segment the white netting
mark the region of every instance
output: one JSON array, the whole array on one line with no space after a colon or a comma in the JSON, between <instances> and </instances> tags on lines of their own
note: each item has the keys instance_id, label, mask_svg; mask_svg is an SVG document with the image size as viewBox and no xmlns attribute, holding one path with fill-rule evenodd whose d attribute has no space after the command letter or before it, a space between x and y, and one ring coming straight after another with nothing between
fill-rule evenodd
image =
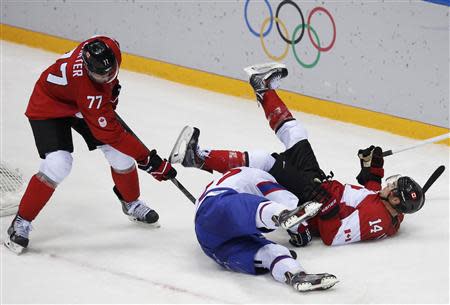
<instances>
[{"instance_id":1,"label":"white netting","mask_svg":"<svg viewBox=\"0 0 450 305\"><path fill-rule=\"evenodd\" d=\"M20 201L21 196L23 192L24 185L23 181L23 177L18 169L14 169L11 167L3 163L0 163L0 216L5 216L15 214Z\"/></svg>"}]
</instances>

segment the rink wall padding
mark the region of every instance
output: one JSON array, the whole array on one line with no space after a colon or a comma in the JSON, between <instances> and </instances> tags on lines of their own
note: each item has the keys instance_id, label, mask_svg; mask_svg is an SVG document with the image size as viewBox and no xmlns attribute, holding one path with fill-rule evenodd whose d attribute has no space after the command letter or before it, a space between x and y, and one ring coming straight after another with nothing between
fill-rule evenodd
<instances>
[{"instance_id":1,"label":"rink wall padding","mask_svg":"<svg viewBox=\"0 0 450 305\"><path fill-rule=\"evenodd\" d=\"M416 139L426 139L449 132L449 129L420 122L355 107L312 97L284 90L278 90L279 94L290 109L371 128L373 128ZM181 66L123 52L122 68L127 70L150 75L187 85L193 86L229 95L255 100L253 92L247 82L240 80ZM74 48L78 42L47 34L32 31L0 23L0 38L3 40L26 45L31 47L62 54ZM450 139L440 142L450 146Z\"/></svg>"}]
</instances>

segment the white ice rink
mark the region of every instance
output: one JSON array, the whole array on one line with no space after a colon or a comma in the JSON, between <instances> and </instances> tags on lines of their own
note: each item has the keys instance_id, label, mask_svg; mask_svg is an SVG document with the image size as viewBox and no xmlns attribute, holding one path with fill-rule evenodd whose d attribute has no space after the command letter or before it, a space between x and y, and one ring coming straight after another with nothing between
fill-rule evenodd
<instances>
[{"instance_id":1,"label":"white ice rink","mask_svg":"<svg viewBox=\"0 0 450 305\"><path fill-rule=\"evenodd\" d=\"M443 145L430 145L387 157L385 161L386 175L401 173L410 175L423 184L434 169L443 163L448 169L427 194L427 202L419 213L406 216L398 235L384 240L329 248L316 239L308 247L297 250L301 263L309 272L328 272L337 275L341 281L332 290L300 294L288 286L275 282L269 275L253 276L225 271L204 255L197 243L193 228L193 206L171 182L158 182L148 175L140 173L142 197L160 214L161 229L153 229L130 222L122 212L120 204L113 193L109 167L100 151L89 152L81 138L74 133L75 148L73 172L58 188L54 196L34 222L28 252L18 257L1 246L1 303L303 303L449 303L449 148ZM162 156L167 156L180 130L187 124L199 127L201 131L200 142L204 147L242 150L260 148L281 152L282 147L266 123L262 109L256 106L256 102L223 95L127 71L120 71L122 90L118 111L149 148L156 147ZM38 170L39 161L29 123L23 114L35 82L42 71L56 59L59 55L1 41L1 158L21 169L27 179ZM339 181L354 183L359 169L356 151L375 143L388 150L412 144L414 140L375 130L296 112L294 116L305 123L317 157L324 171L332 170ZM197 197L212 178L207 172L177 167L179 180ZM274 232L268 237L288 247L287 236L281 232ZM1 237L3 241L12 216L1 218Z\"/></svg>"}]
</instances>

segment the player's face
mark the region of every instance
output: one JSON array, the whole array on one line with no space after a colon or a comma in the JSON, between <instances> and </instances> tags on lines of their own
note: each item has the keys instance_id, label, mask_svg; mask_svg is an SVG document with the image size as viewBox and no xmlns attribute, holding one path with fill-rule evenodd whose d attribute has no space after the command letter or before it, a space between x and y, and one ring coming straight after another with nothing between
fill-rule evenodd
<instances>
[{"instance_id":1,"label":"player's face","mask_svg":"<svg viewBox=\"0 0 450 305\"><path fill-rule=\"evenodd\" d=\"M400 203L400 199L397 195L396 188L397 190L397 182L401 175L393 175L395 176L391 176L386 179L386 184L387 184L380 192L380 193L383 197L387 198L390 204L394 206L399 204Z\"/></svg>"}]
</instances>

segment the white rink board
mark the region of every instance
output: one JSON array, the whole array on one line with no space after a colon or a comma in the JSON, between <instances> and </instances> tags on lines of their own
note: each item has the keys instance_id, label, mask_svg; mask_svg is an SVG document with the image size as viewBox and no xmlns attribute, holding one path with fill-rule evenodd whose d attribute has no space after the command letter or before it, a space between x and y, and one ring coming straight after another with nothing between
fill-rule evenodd
<instances>
[{"instance_id":1,"label":"white rink board","mask_svg":"<svg viewBox=\"0 0 450 305\"><path fill-rule=\"evenodd\" d=\"M73 40L82 41L95 34L108 34L118 39L123 50L129 53L185 67L243 80L245 77L240 68L259 62L280 61L290 66L290 78L283 82L282 89L317 98L448 128L449 124L449 7L424 1L386 1L382 0L356 1L315 0L311 1L276 1L272 0L246 1L70 1L63 0L43 1L7 1L1 1L2 23ZM264 37L265 52L258 34L265 21L271 15L279 17L279 23L285 25L288 38L299 24L309 23L317 33L321 46L329 51L319 53L308 38L307 30L295 47L299 60L314 67L306 69L297 61L292 49L278 34L274 23L265 24ZM316 55L321 57L314 66ZM299 16L304 14L304 22Z\"/></svg>"},{"instance_id":2,"label":"white rink board","mask_svg":"<svg viewBox=\"0 0 450 305\"><path fill-rule=\"evenodd\" d=\"M75 146L73 172L60 186L52 199L33 223L29 252L18 257L1 246L1 303L312 303L449 303L449 179L448 170L430 189L425 207L418 214L406 216L398 235L390 239L331 248L316 240L308 247L297 251L302 264L309 272L329 272L337 275L341 281L330 291L299 294L287 286L273 281L269 275L257 277L225 271L203 254L196 241L193 226L193 205L170 183L160 183L140 172L142 197L161 215L161 229L151 229L128 221L112 191L112 182L107 163L100 152L89 153L80 136L74 136ZM123 87L119 105L119 113L149 147L156 147L162 156L167 156L180 130L186 123L199 127L201 131L200 143L211 148L248 149L262 148L277 152L283 148L268 127L261 109L255 103L121 70L120 79ZM38 169L39 162L30 127L24 114L29 96L40 73L59 56L53 54L1 41L1 157L19 167L28 178ZM320 164L326 170L332 170L340 181L354 183L359 167L356 150L376 143L387 149L413 144L413 140L386 133L296 112L294 116L305 123ZM433 170L441 164L449 166L449 148L441 145L429 145L386 158L385 162L386 176L399 172L413 176L422 184ZM180 181L197 196L212 177L205 172L177 167ZM0 218L2 242L12 217ZM288 247L287 237L280 232L268 236Z\"/></svg>"}]
</instances>

